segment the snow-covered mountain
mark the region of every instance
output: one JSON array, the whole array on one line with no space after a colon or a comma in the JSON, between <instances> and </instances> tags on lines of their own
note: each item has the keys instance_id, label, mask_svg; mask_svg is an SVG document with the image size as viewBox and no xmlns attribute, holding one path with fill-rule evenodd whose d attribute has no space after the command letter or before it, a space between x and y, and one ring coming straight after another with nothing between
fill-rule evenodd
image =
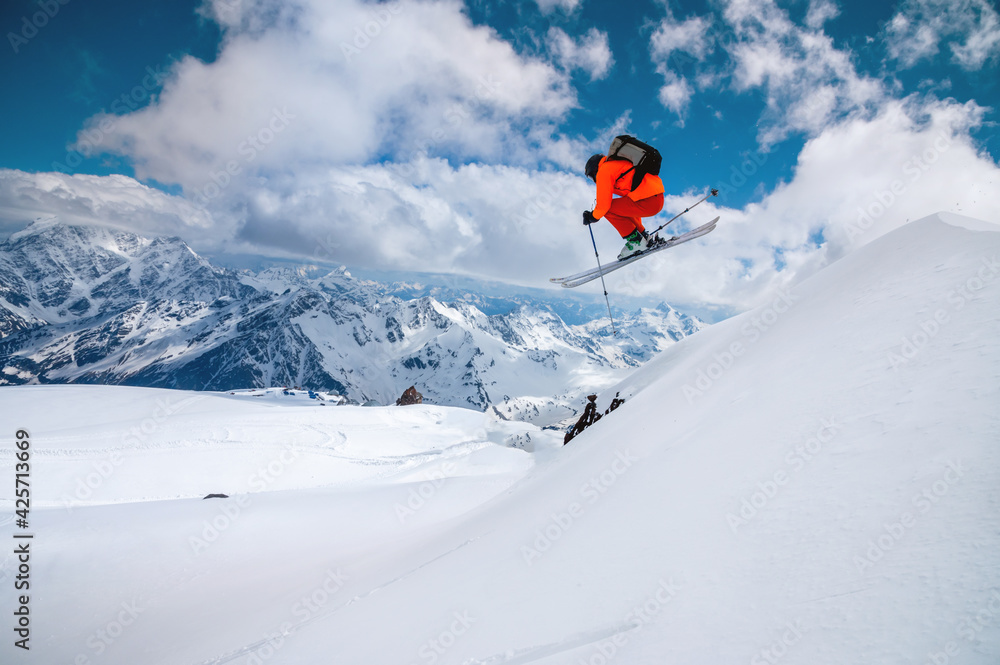
<instances>
[{"instance_id":1,"label":"snow-covered mountain","mask_svg":"<svg viewBox=\"0 0 1000 665\"><path fill-rule=\"evenodd\" d=\"M489 413L433 405L329 408L285 395L229 395L107 386L0 386L0 420L30 432L31 560L22 565L13 549L0 557L0 583L10 585L30 567L30 598L0 593L0 612L9 617L27 607L31 652L0 644L2 663L196 664L419 663L446 665L732 663L806 665L821 663L995 665L1000 655L1000 276L1000 226L942 214L908 224L849 255L757 309L719 323L672 346L599 396L601 406L618 390L628 401L563 448L556 433L492 418ZM15 525L15 448L0 446L0 540L30 532ZM535 441L533 452L517 447L518 436ZM228 499L199 500L208 492L230 494Z\"/></svg>"},{"instance_id":2,"label":"snow-covered mountain","mask_svg":"<svg viewBox=\"0 0 1000 665\"><path fill-rule=\"evenodd\" d=\"M570 417L583 405L582 395L606 386L673 343L705 326L666 305L625 314L617 322L621 335L610 336L606 318L569 326L547 305L519 299L509 311L487 315L466 298L443 303L430 296L402 300L376 282L356 279L343 269L316 278L296 269L270 269L259 272L225 270L214 266L177 238L145 238L119 230L62 224L51 220L36 222L0 246L0 384L71 382L213 390L288 385L340 393L357 402L391 403L412 384L432 403L496 409L502 416L548 424Z\"/></svg>"}]
</instances>

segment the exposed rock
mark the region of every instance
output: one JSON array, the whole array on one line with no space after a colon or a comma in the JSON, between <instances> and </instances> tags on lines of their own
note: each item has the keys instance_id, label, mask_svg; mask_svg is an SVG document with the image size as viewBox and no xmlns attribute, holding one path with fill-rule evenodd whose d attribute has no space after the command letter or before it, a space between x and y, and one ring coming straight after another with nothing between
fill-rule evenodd
<instances>
[{"instance_id":1,"label":"exposed rock","mask_svg":"<svg viewBox=\"0 0 1000 665\"><path fill-rule=\"evenodd\" d=\"M594 394L587 397L588 402L580 418L570 431L566 433L564 440L564 445L576 436L584 431L588 427L602 418L602 414L597 411L596 401L598 396ZM618 408L625 400L620 398L617 392L608 409L606 409L603 415L607 415L612 411Z\"/></svg>"},{"instance_id":2,"label":"exposed rock","mask_svg":"<svg viewBox=\"0 0 1000 665\"><path fill-rule=\"evenodd\" d=\"M396 406L402 406L415 404L419 404L423 402L423 395L416 390L414 385L406 390L396 402Z\"/></svg>"}]
</instances>

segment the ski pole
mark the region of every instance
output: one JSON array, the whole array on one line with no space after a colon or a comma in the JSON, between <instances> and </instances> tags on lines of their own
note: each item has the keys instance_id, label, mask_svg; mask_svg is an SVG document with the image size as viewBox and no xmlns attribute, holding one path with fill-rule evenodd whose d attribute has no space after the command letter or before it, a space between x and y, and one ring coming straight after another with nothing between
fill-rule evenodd
<instances>
[{"instance_id":1,"label":"ski pole","mask_svg":"<svg viewBox=\"0 0 1000 665\"><path fill-rule=\"evenodd\" d=\"M598 252L591 225L588 224L588 228L592 239L592 243L595 251L595 256L597 259L598 268L601 273L600 277L609 313L609 318L613 332L613 336L617 336L617 332L614 323L607 291Z\"/></svg>"},{"instance_id":2,"label":"ski pole","mask_svg":"<svg viewBox=\"0 0 1000 665\"><path fill-rule=\"evenodd\" d=\"M684 214L688 212L702 202L706 200L711 196L718 196L718 189L712 188L710 193L687 208L682 212L672 218L653 231L651 235L654 235L671 223Z\"/></svg>"}]
</instances>

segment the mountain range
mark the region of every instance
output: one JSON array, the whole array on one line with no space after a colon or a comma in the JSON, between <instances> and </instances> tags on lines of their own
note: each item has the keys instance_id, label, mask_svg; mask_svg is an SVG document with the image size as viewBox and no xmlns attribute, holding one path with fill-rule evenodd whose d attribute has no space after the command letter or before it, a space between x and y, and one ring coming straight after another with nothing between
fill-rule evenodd
<instances>
[{"instance_id":1,"label":"mountain range","mask_svg":"<svg viewBox=\"0 0 1000 665\"><path fill-rule=\"evenodd\" d=\"M432 403L493 411L501 417L548 425L571 418L584 404L584 395L610 385L663 349L707 325L664 304L616 315L617 335L612 335L607 316L567 324L550 301L522 296L484 298L468 292L436 290L453 298L445 302L432 295L407 297L417 287L354 278L345 267L318 275L315 266L234 270L214 265L176 237L145 237L112 228L72 225L52 219L38 220L0 244L0 385L35 383L93 383L215 391L268 386L294 386L336 393L355 403L390 404L412 384Z\"/></svg>"}]
</instances>

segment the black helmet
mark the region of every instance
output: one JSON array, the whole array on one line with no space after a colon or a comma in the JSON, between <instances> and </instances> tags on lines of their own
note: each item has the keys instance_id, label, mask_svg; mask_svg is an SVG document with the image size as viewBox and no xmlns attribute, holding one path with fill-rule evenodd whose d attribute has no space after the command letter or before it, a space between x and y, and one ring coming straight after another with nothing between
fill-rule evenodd
<instances>
[{"instance_id":1,"label":"black helmet","mask_svg":"<svg viewBox=\"0 0 1000 665\"><path fill-rule=\"evenodd\" d=\"M592 180L596 182L597 173L600 162L605 156L602 154L594 154L587 161L585 169L585 175Z\"/></svg>"}]
</instances>

